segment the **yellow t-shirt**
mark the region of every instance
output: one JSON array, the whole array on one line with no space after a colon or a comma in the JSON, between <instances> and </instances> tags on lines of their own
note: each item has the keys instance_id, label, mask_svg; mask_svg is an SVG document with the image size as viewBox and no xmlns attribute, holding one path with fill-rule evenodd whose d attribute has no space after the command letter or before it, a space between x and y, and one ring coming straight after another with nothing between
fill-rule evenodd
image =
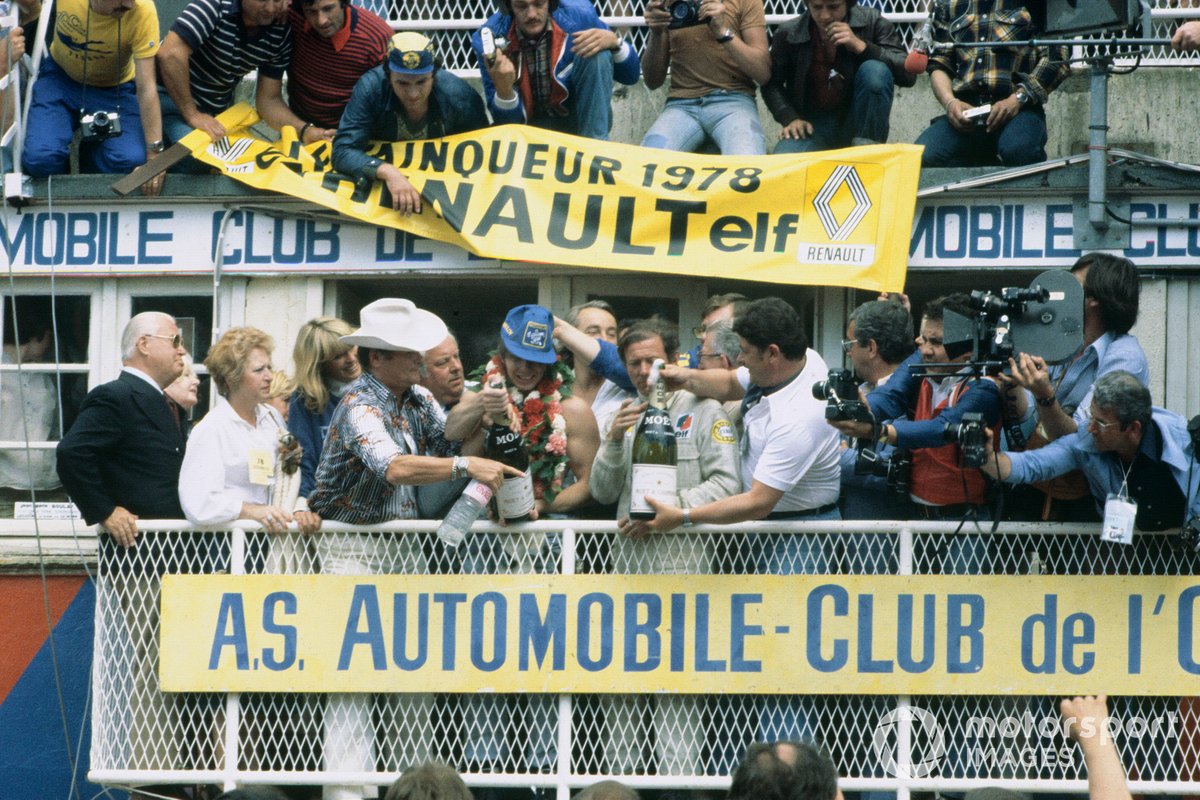
<instances>
[{"instance_id":1,"label":"yellow t-shirt","mask_svg":"<svg viewBox=\"0 0 1200 800\"><path fill-rule=\"evenodd\" d=\"M87 67L86 83L91 86L112 87L132 80L135 74L134 59L154 57L159 47L159 26L156 8L152 0L138 0L133 8L119 17L102 15L93 10L89 13L88 0L58 0L56 21L50 53L56 63L75 81L84 83L84 63Z\"/></svg>"}]
</instances>

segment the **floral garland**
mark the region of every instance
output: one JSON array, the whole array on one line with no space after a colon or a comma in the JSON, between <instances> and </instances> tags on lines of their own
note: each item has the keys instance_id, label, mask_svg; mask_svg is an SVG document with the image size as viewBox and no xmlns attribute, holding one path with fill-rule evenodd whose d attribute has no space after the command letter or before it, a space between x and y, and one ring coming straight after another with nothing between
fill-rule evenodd
<instances>
[{"instance_id":1,"label":"floral garland","mask_svg":"<svg viewBox=\"0 0 1200 800\"><path fill-rule=\"evenodd\" d=\"M493 354L487 364L470 377L480 379L481 386L487 386L494 375L504 378L509 391L512 412L508 415L514 430L519 419L519 431L528 449L531 475L535 497L550 503L561 492L568 463L565 419L562 412L562 399L570 396L574 378L574 371L560 359L548 368L540 383L526 395L508 381L505 367L500 355Z\"/></svg>"}]
</instances>

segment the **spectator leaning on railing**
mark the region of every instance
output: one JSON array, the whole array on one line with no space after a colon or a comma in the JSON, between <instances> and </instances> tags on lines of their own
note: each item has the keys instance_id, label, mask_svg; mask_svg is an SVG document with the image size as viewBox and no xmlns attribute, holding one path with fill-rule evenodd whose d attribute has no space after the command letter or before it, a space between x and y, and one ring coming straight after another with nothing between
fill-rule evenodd
<instances>
[{"instance_id":1,"label":"spectator leaning on railing","mask_svg":"<svg viewBox=\"0 0 1200 800\"><path fill-rule=\"evenodd\" d=\"M370 141L407 141L442 137L487 127L487 120L482 99L465 81L439 67L435 48L426 36L413 32L401 32L390 38L387 62L363 75L356 85L334 140L333 165L338 172L367 181L379 180L384 183L393 208L407 215L421 212L421 195L395 165L365 152Z\"/></svg>"},{"instance_id":2,"label":"spectator leaning on railing","mask_svg":"<svg viewBox=\"0 0 1200 800\"><path fill-rule=\"evenodd\" d=\"M772 79L762 87L763 100L782 127L774 153L796 153L887 142L894 85L913 86L916 78L904 70L905 52L900 36L878 10L858 5L854 0L809 0L806 11L778 28L771 41Z\"/></svg>"},{"instance_id":3,"label":"spectator leaning on railing","mask_svg":"<svg viewBox=\"0 0 1200 800\"><path fill-rule=\"evenodd\" d=\"M282 15L285 0L192 0L174 22L159 51L160 91L165 137L174 144L195 129L204 130L214 141L227 135L224 127L214 116L232 106L236 88L247 73L257 69L256 104L258 115L277 131L287 124L299 131L305 124L287 106L282 97L282 78L292 58L292 32ZM189 159L178 167L181 171L204 172L208 167ZM310 142L319 138L311 127L305 134Z\"/></svg>"},{"instance_id":4,"label":"spectator leaning on railing","mask_svg":"<svg viewBox=\"0 0 1200 800\"><path fill-rule=\"evenodd\" d=\"M1114 514L1128 515L1129 530L1157 531L1183 524L1185 518L1200 514L1200 471L1185 419L1169 411L1152 406L1149 390L1131 373L1116 370L1103 376L1095 383L1084 429L1056 440L1042 449L1021 453L998 453L983 469L995 478L1016 484L1048 479L1075 469L1083 471L1098 509L1104 513L1106 527L1115 520ZM1114 495L1123 504L1129 505L1111 506Z\"/></svg>"},{"instance_id":5,"label":"spectator leaning on railing","mask_svg":"<svg viewBox=\"0 0 1200 800\"><path fill-rule=\"evenodd\" d=\"M470 39L480 66L486 102L495 124L522 123L606 141L612 125L611 97L614 80L630 86L636 83L642 70L637 52L602 21L593 5L587 0L499 0L500 11L492 15ZM489 58L484 52L483 31L507 43Z\"/></svg>"},{"instance_id":6,"label":"spectator leaning on railing","mask_svg":"<svg viewBox=\"0 0 1200 800\"><path fill-rule=\"evenodd\" d=\"M369 10L350 4L349 0L292 0L289 17L293 35L293 52L288 72L288 105L304 123L297 131L302 140L328 139L337 130L344 110L359 79L385 60L392 29L383 19Z\"/></svg>"}]
</instances>

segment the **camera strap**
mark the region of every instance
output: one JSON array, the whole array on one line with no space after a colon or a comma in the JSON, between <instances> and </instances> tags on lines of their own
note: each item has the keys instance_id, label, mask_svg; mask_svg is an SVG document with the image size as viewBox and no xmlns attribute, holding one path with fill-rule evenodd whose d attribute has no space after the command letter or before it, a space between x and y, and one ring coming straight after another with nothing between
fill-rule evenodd
<instances>
[{"instance_id":1,"label":"camera strap","mask_svg":"<svg viewBox=\"0 0 1200 800\"><path fill-rule=\"evenodd\" d=\"M90 54L87 48L90 41L90 21L92 10L90 0L88 0L85 21L84 51L80 116L86 115L86 92L88 87L87 80L88 67L90 60ZM121 41L121 15L116 18L116 42L114 59L116 59L116 75L120 75L121 59L120 55ZM120 91L118 82L114 112L119 118L120 110Z\"/></svg>"}]
</instances>

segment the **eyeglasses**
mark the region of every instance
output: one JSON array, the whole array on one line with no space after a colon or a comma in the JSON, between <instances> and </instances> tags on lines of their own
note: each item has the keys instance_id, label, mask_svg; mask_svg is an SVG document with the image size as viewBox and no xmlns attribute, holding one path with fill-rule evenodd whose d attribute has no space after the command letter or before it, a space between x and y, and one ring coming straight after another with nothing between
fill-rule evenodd
<instances>
[{"instance_id":1,"label":"eyeglasses","mask_svg":"<svg viewBox=\"0 0 1200 800\"><path fill-rule=\"evenodd\" d=\"M857 339L845 339L841 341L841 346L844 354L849 355L853 347L857 343Z\"/></svg>"},{"instance_id":2,"label":"eyeglasses","mask_svg":"<svg viewBox=\"0 0 1200 800\"><path fill-rule=\"evenodd\" d=\"M699 338L705 334L706 330L706 326L700 325L692 328L692 333L694 337Z\"/></svg>"},{"instance_id":3,"label":"eyeglasses","mask_svg":"<svg viewBox=\"0 0 1200 800\"><path fill-rule=\"evenodd\" d=\"M702 361L707 358L719 359L721 354L699 352L698 355L698 359Z\"/></svg>"},{"instance_id":4,"label":"eyeglasses","mask_svg":"<svg viewBox=\"0 0 1200 800\"><path fill-rule=\"evenodd\" d=\"M170 341L173 349L177 349L182 346L183 341L181 334L177 333L172 336L156 334L146 334L144 335L150 338L156 338Z\"/></svg>"},{"instance_id":5,"label":"eyeglasses","mask_svg":"<svg viewBox=\"0 0 1200 800\"><path fill-rule=\"evenodd\" d=\"M1100 433L1105 433L1111 427L1119 425L1119 421L1105 422L1094 417L1090 408L1084 412L1084 426L1087 427L1095 426Z\"/></svg>"}]
</instances>

